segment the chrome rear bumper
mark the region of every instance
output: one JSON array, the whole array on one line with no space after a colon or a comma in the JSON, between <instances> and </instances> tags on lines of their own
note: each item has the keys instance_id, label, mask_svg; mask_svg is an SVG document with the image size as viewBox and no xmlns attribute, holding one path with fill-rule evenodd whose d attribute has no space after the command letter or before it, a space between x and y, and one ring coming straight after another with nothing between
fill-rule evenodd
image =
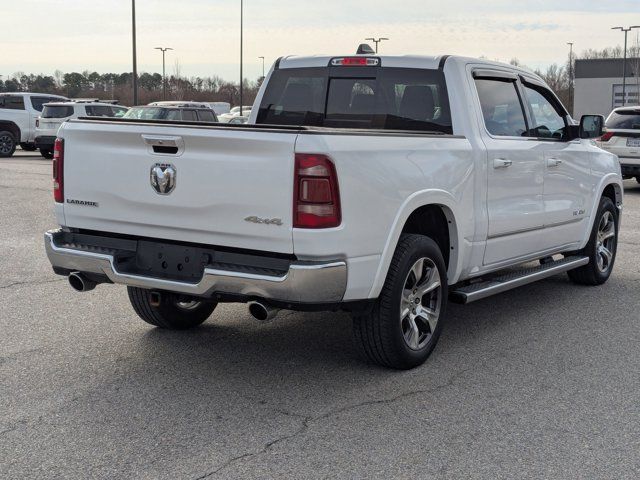
<instances>
[{"instance_id":1,"label":"chrome rear bumper","mask_svg":"<svg viewBox=\"0 0 640 480\"><path fill-rule=\"evenodd\" d=\"M55 242L55 235L60 231L48 231L44 236L46 253L53 267L66 270L104 275L113 283L149 289L170 291L187 295L210 297L218 293L240 295L284 302L309 303L337 303L343 300L347 282L347 267L344 261L316 263L312 262L295 262L290 265L289 271L280 276L265 275L205 268L202 279L197 283L191 283L141 276L118 272L115 266L114 256L104 251L89 251L57 246Z\"/></svg>"}]
</instances>

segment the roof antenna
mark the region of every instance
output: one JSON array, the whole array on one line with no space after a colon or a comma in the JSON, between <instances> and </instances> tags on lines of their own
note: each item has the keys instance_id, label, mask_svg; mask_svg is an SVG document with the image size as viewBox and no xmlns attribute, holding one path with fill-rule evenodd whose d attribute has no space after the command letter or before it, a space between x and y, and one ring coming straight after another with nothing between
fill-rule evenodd
<instances>
[{"instance_id":1,"label":"roof antenna","mask_svg":"<svg viewBox=\"0 0 640 480\"><path fill-rule=\"evenodd\" d=\"M371 46L368 44L364 43L359 45L356 55L368 55L375 54L375 52Z\"/></svg>"}]
</instances>

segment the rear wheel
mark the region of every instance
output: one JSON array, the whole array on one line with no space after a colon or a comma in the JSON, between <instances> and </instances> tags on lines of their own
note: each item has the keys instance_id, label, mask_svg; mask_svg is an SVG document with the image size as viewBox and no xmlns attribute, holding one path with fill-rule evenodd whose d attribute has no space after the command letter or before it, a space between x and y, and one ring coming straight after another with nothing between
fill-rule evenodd
<instances>
[{"instance_id":1,"label":"rear wheel","mask_svg":"<svg viewBox=\"0 0 640 480\"><path fill-rule=\"evenodd\" d=\"M132 306L140 318L150 324L160 328L174 330L186 330L202 324L215 310L217 303L204 302L182 297L181 295L170 293L159 293L135 287L128 287L128 295Z\"/></svg>"},{"instance_id":2,"label":"rear wheel","mask_svg":"<svg viewBox=\"0 0 640 480\"><path fill-rule=\"evenodd\" d=\"M12 133L8 131L0 131L0 157L10 157L14 154L17 145L16 140Z\"/></svg>"},{"instance_id":3,"label":"rear wheel","mask_svg":"<svg viewBox=\"0 0 640 480\"><path fill-rule=\"evenodd\" d=\"M440 249L432 239L421 235L408 234L402 236L394 254L384 286L371 314L355 316L353 320L354 340L359 351L368 360L383 366L399 369L409 369L420 365L426 361L437 343L443 327L448 291L445 263Z\"/></svg>"},{"instance_id":4,"label":"rear wheel","mask_svg":"<svg viewBox=\"0 0 640 480\"><path fill-rule=\"evenodd\" d=\"M41 156L45 158L46 159L52 159L53 157L53 151L50 149L46 149L43 148L39 149Z\"/></svg>"},{"instance_id":5,"label":"rear wheel","mask_svg":"<svg viewBox=\"0 0 640 480\"><path fill-rule=\"evenodd\" d=\"M577 254L589 257L589 264L568 272L569 277L573 282L584 285L600 285L605 283L613 271L617 250L618 222L618 212L612 200L607 197L603 197L600 202L598 212L595 220L590 239L585 249Z\"/></svg>"}]
</instances>

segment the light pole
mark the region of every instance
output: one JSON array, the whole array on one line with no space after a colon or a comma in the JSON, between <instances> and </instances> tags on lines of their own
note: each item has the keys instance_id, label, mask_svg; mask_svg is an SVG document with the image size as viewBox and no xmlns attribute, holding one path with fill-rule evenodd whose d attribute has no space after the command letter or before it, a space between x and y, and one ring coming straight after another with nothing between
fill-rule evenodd
<instances>
[{"instance_id":1,"label":"light pole","mask_svg":"<svg viewBox=\"0 0 640 480\"><path fill-rule=\"evenodd\" d=\"M133 104L134 106L138 105L138 93L137 70L137 64L136 41L136 28L135 5L135 0L132 0L132 36L133 58Z\"/></svg>"},{"instance_id":2,"label":"light pole","mask_svg":"<svg viewBox=\"0 0 640 480\"><path fill-rule=\"evenodd\" d=\"M640 28L640 26L631 26L627 28L621 27L614 27L611 29L623 31L625 35L624 47L623 70L623 106L627 105L626 104L626 80L627 46L627 38L628 32L633 29Z\"/></svg>"},{"instance_id":3,"label":"light pole","mask_svg":"<svg viewBox=\"0 0 640 480\"><path fill-rule=\"evenodd\" d=\"M573 62L573 48L574 42L566 42L570 46L569 61L569 71L570 89L569 94L570 106L572 115L573 117L573 113L574 107L573 105L574 101L574 85Z\"/></svg>"},{"instance_id":4,"label":"light pole","mask_svg":"<svg viewBox=\"0 0 640 480\"><path fill-rule=\"evenodd\" d=\"M240 0L240 6L241 4L240 13L240 85L239 89L240 101L240 116L243 116L243 0Z\"/></svg>"},{"instance_id":5,"label":"light pole","mask_svg":"<svg viewBox=\"0 0 640 480\"><path fill-rule=\"evenodd\" d=\"M262 60L262 77L264 80L265 76L265 57L263 56L257 57Z\"/></svg>"},{"instance_id":6,"label":"light pole","mask_svg":"<svg viewBox=\"0 0 640 480\"><path fill-rule=\"evenodd\" d=\"M388 41L389 39L390 38L381 37L379 38L366 38L365 40L369 41L369 40L375 43L375 49L376 55L378 52L379 43L380 43L384 41Z\"/></svg>"},{"instance_id":7,"label":"light pole","mask_svg":"<svg viewBox=\"0 0 640 480\"><path fill-rule=\"evenodd\" d=\"M160 50L162 53L162 64L163 72L162 76L163 88L163 100L166 100L166 85L165 64L165 55L166 51L173 50L172 48L168 47L155 47L155 49Z\"/></svg>"}]
</instances>

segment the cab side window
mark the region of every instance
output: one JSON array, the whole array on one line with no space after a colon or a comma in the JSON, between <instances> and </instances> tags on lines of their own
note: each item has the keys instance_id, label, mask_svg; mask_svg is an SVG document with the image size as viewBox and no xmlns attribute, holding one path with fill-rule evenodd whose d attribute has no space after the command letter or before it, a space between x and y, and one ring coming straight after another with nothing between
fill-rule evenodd
<instances>
[{"instance_id":1,"label":"cab side window","mask_svg":"<svg viewBox=\"0 0 640 480\"><path fill-rule=\"evenodd\" d=\"M4 109L19 110L25 110L24 100L22 96L8 95L0 96L0 108Z\"/></svg>"},{"instance_id":2,"label":"cab side window","mask_svg":"<svg viewBox=\"0 0 640 480\"><path fill-rule=\"evenodd\" d=\"M489 133L496 136L501 136L518 137L527 135L527 127L525 116L515 82L493 79L477 78L475 80L486 128Z\"/></svg>"},{"instance_id":3,"label":"cab side window","mask_svg":"<svg viewBox=\"0 0 640 480\"><path fill-rule=\"evenodd\" d=\"M532 123L530 135L539 138L551 138L562 139L565 135L567 125L563 114L558 111L558 107L554 105L552 94L541 87L534 87L524 84L523 88L525 92L527 106L530 110L530 114Z\"/></svg>"}]
</instances>

